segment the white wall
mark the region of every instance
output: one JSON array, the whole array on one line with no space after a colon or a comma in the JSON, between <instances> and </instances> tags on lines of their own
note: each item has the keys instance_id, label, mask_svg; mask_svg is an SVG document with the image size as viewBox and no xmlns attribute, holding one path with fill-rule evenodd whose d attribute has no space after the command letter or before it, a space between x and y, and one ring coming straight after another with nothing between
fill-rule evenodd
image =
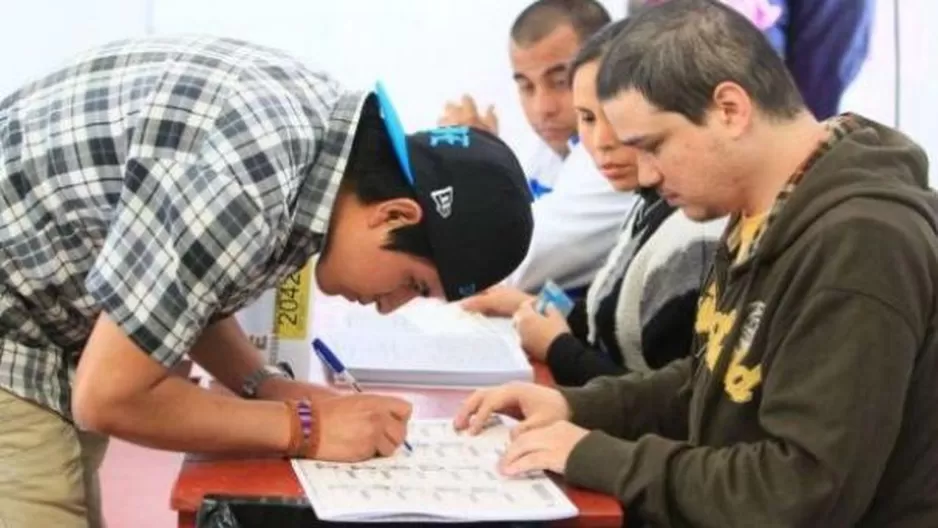
<instances>
[{"instance_id":1,"label":"white wall","mask_svg":"<svg viewBox=\"0 0 938 528\"><path fill-rule=\"evenodd\" d=\"M155 0L154 26L158 33L203 32L238 37L288 50L329 71L351 86L369 88L377 78L385 81L406 128L413 129L434 126L447 99L458 99L463 92L472 93L483 104L494 104L500 119L501 134L523 157L534 145L535 137L524 120L516 99L508 59L508 34L514 18L531 0L344 0L340 1L256 0ZM605 3L613 16L624 15L624 2L613 0Z\"/></svg>"},{"instance_id":2,"label":"white wall","mask_svg":"<svg viewBox=\"0 0 938 528\"><path fill-rule=\"evenodd\" d=\"M0 33L0 46L7 50L0 79L0 93L9 92L30 77L43 73L75 52L112 39L154 32L161 34L194 32L233 36L285 49L329 70L350 85L366 88L376 79L383 79L394 97L406 127L413 129L432 126L447 99L458 97L464 91L477 95L483 104L494 103L500 116L502 134L524 160L536 141L517 104L507 58L507 35L512 20L529 0L71 0L34 0L4 4L4 31ZM933 0L898 0L900 31L899 126L928 149L933 163L938 164L938 96L927 80L938 78L938 40L931 25L938 20L938 3ZM895 123L895 91L894 0L877 0L872 53L858 80L845 97L844 108L857 111L889 124ZM605 4L616 18L624 14L626 0L605 0Z\"/></svg>"},{"instance_id":3,"label":"white wall","mask_svg":"<svg viewBox=\"0 0 938 528\"><path fill-rule=\"evenodd\" d=\"M938 3L933 0L900 0L899 16L900 52L900 116L899 127L921 143L928 151L932 167L930 171L932 186L938 185L938 90L935 83L938 78L938 35L934 26L938 20Z\"/></svg>"},{"instance_id":4,"label":"white wall","mask_svg":"<svg viewBox=\"0 0 938 528\"><path fill-rule=\"evenodd\" d=\"M938 19L938 3L933 0L877 0L872 49L869 58L856 82L845 95L842 105L844 109L856 111L890 125L896 125L923 146L929 154L932 167L930 174L933 188L938 182L938 139L938 93L926 79L935 79L938 74L938 37L934 32L934 24ZM899 39L895 39L896 5L898 10ZM897 94L896 85L897 72L899 81Z\"/></svg>"},{"instance_id":5,"label":"white wall","mask_svg":"<svg viewBox=\"0 0 938 528\"><path fill-rule=\"evenodd\" d=\"M2 13L3 29L0 33L0 48L5 50L0 72L0 99L29 79L46 73L73 54L86 48L119 38L143 34L146 15L146 0L30 0L26 1L4 1Z\"/></svg>"}]
</instances>

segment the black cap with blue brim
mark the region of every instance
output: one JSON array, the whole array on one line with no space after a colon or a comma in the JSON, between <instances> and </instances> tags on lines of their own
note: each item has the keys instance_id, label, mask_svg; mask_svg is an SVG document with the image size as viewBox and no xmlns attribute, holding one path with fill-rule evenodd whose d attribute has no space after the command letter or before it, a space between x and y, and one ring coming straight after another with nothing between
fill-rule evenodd
<instances>
[{"instance_id":1,"label":"black cap with blue brim","mask_svg":"<svg viewBox=\"0 0 938 528\"><path fill-rule=\"evenodd\" d=\"M454 301L477 293L501 281L517 268L527 253L533 232L532 199L524 172L510 148L496 136L482 130L462 126L437 128L406 135L383 84L378 82L375 92L385 126L404 175L414 189L424 213L423 218L435 262L447 300Z\"/></svg>"}]
</instances>

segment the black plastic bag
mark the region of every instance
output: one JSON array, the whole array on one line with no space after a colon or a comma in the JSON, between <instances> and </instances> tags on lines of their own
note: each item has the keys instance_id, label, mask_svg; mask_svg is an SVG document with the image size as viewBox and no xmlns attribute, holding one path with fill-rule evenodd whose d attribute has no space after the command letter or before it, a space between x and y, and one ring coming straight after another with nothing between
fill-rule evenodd
<instances>
[{"instance_id":1,"label":"black plastic bag","mask_svg":"<svg viewBox=\"0 0 938 528\"><path fill-rule=\"evenodd\" d=\"M545 523L537 522L491 523L367 523L329 522L319 520L306 500L242 498L227 496L210 496L205 497L197 514L196 528L311 528L315 527L332 528L361 528L369 526L384 528L409 528L421 526L455 528L459 527L474 528L525 528L545 526Z\"/></svg>"}]
</instances>

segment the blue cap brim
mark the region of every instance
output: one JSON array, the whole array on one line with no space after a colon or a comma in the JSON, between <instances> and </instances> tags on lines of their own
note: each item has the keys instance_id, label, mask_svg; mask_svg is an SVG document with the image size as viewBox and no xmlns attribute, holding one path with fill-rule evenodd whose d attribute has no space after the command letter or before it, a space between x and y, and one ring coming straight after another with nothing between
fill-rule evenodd
<instances>
[{"instance_id":1,"label":"blue cap brim","mask_svg":"<svg viewBox=\"0 0 938 528\"><path fill-rule=\"evenodd\" d=\"M394 150L405 176L413 187L416 184L411 167L408 153L405 133L398 115L382 82L378 81L375 87L375 92L379 106L379 109Z\"/></svg>"}]
</instances>

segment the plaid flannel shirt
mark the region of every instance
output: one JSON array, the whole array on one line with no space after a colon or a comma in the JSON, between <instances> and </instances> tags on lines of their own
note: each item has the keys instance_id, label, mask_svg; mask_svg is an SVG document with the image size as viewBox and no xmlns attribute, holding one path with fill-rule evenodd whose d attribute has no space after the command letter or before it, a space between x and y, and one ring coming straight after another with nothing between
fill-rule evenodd
<instances>
[{"instance_id":1,"label":"plaid flannel shirt","mask_svg":"<svg viewBox=\"0 0 938 528\"><path fill-rule=\"evenodd\" d=\"M66 67L32 83L0 101L0 387L70 418L70 388L78 358L101 311L106 312L140 348L166 367L179 361L209 323L237 311L304 263L321 248L365 94L344 92L336 82L282 53L235 40L193 36L120 41L89 51Z\"/></svg>"}]
</instances>

